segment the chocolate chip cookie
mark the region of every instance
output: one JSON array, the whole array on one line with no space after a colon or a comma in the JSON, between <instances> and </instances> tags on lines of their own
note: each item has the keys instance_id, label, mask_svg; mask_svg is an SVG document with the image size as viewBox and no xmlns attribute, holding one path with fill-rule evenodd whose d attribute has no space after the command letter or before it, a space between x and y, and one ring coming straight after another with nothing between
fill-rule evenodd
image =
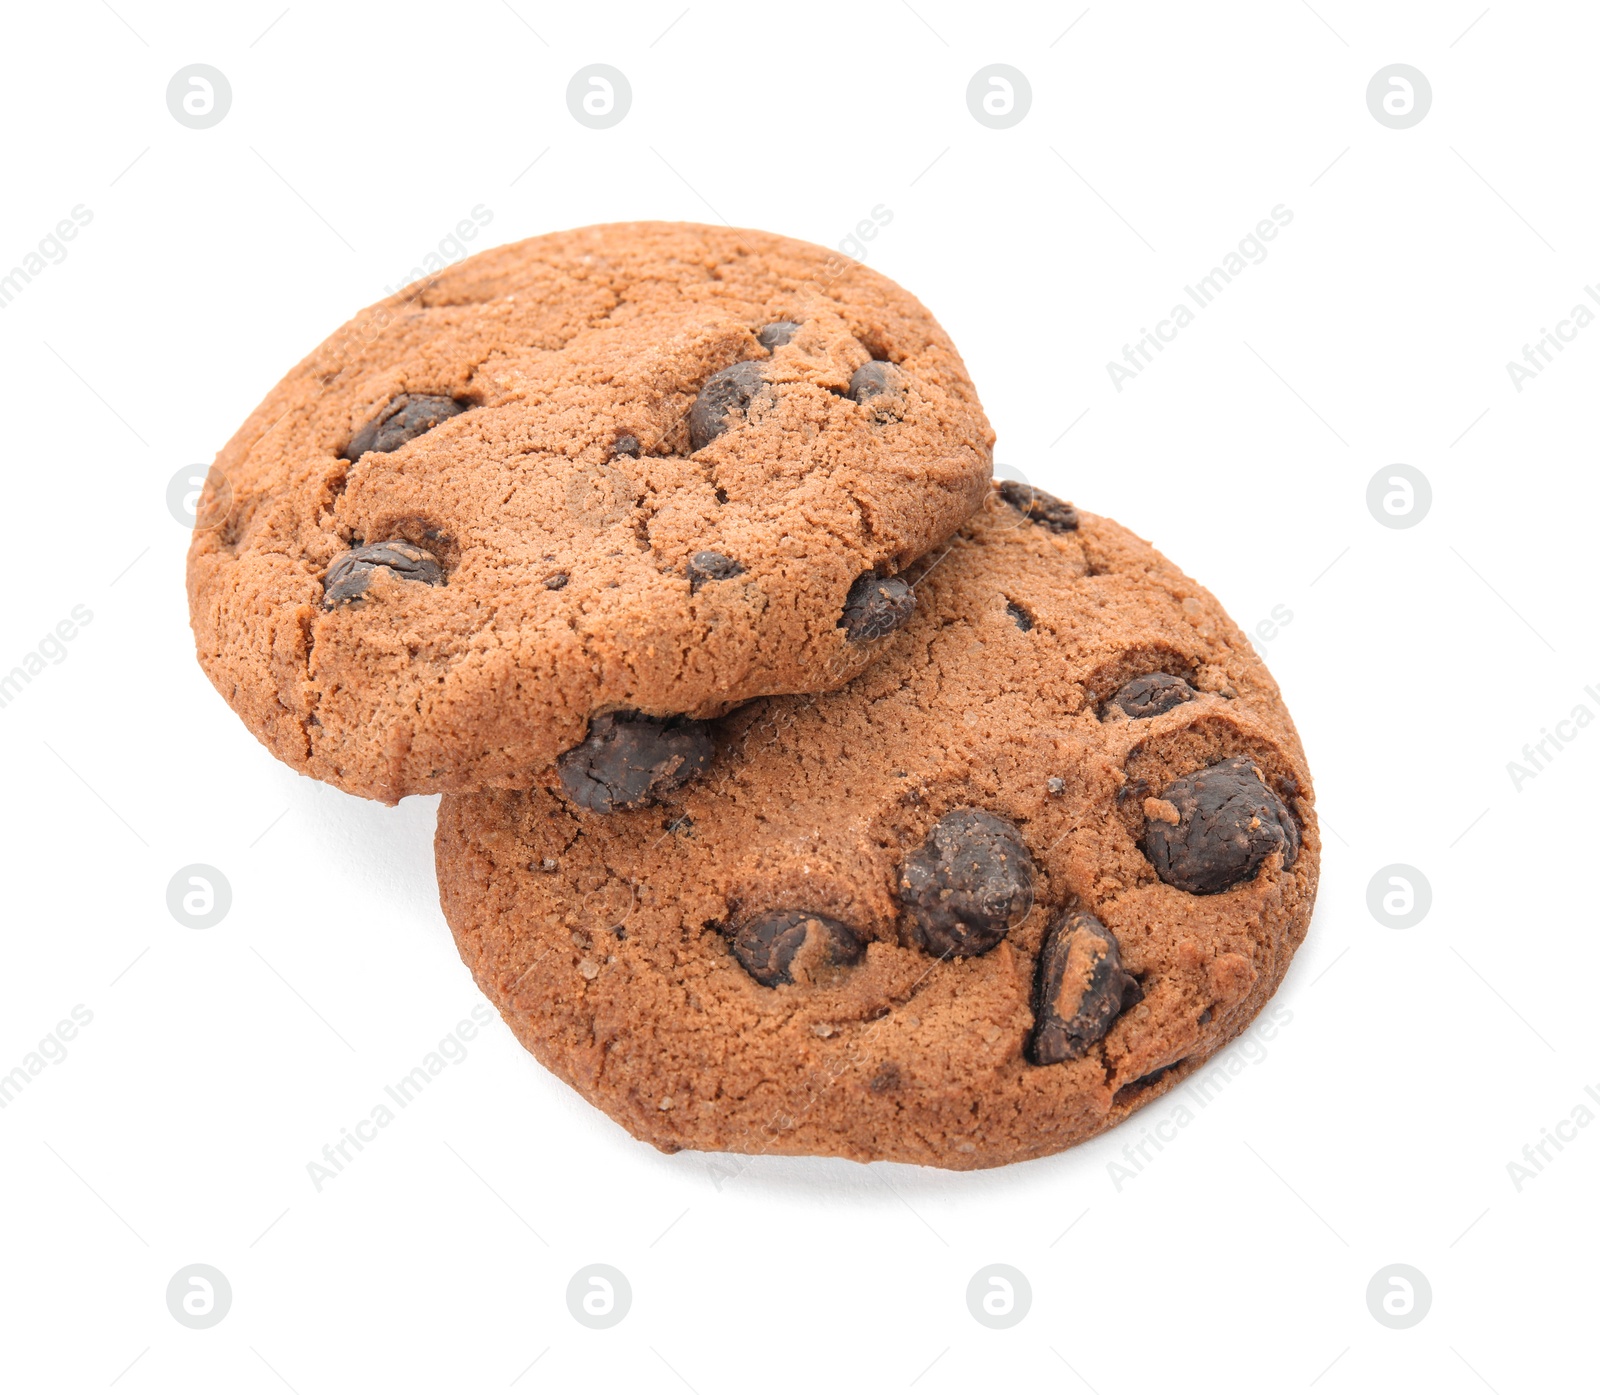
<instances>
[{"instance_id":1,"label":"chocolate chip cookie","mask_svg":"<svg viewBox=\"0 0 1600 1395\"><path fill-rule=\"evenodd\" d=\"M1311 918L1320 846L1304 754L1275 682L1212 596L1126 529L1020 485L1002 485L951 542L904 572L916 609L885 641L885 657L840 692L757 700L710 724L704 774L651 805L599 816L558 777L519 792L445 798L435 840L442 904L465 962L521 1041L548 1067L637 1136L661 1148L844 1156L973 1169L1051 1153L1093 1136L1174 1086L1248 1025L1280 982Z\"/></svg>"},{"instance_id":2,"label":"chocolate chip cookie","mask_svg":"<svg viewBox=\"0 0 1600 1395\"><path fill-rule=\"evenodd\" d=\"M578 765L614 763L619 730L670 722L686 749L657 772L663 794L695 772L696 723L757 695L833 690L865 669L915 603L899 572L954 532L984 496L994 438L954 346L918 301L872 270L818 247L769 234L683 224L639 223L579 229L484 252L363 312L290 371L216 458L188 558L188 591L199 662L256 736L289 765L352 792L394 802L405 794L524 786L588 739L598 748ZM631 777L617 800L601 791L585 808L632 807L652 796Z\"/></svg>"}]
</instances>

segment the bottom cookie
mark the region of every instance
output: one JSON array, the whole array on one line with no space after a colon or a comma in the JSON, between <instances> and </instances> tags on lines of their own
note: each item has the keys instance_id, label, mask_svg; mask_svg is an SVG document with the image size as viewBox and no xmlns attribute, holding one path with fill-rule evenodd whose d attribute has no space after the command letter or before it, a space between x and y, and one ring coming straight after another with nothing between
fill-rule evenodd
<instances>
[{"instance_id":1,"label":"bottom cookie","mask_svg":"<svg viewBox=\"0 0 1600 1395\"><path fill-rule=\"evenodd\" d=\"M435 842L442 905L466 964L522 1042L539 1060L637 1137L662 1148L888 1159L967 1170L1053 1153L1093 1136L1174 1086L1246 1027L1281 981L1312 915L1320 848L1309 777L1295 730L1270 674L1214 599L1126 529L1019 486L1003 485L949 546L909 571L917 610L873 669L833 695L758 700L711 725L714 749L701 775L653 806L599 814L573 801L556 773L530 791L444 798Z\"/></svg>"}]
</instances>

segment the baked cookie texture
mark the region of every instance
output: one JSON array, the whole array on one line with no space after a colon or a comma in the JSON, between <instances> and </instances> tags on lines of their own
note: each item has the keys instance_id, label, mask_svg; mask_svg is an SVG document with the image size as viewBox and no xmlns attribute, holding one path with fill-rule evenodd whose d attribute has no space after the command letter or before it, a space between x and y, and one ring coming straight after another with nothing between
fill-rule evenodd
<instances>
[{"instance_id":1,"label":"baked cookie texture","mask_svg":"<svg viewBox=\"0 0 1600 1395\"><path fill-rule=\"evenodd\" d=\"M887 1159L968 1170L1049 1154L1092 1137L1171 1088L1245 1028L1279 984L1312 916L1320 847L1310 779L1295 728L1268 671L1214 598L1125 528L1008 482L951 542L907 571L919 603L880 661L838 693L761 699L713 723L715 750L704 775L651 807L597 816L575 805L550 776L521 791L445 798L435 841L442 905L465 963L521 1041L542 1063L639 1138L661 1148Z\"/></svg>"},{"instance_id":2,"label":"baked cookie texture","mask_svg":"<svg viewBox=\"0 0 1600 1395\"><path fill-rule=\"evenodd\" d=\"M298 770L371 798L527 785L583 738L591 715L617 711L703 719L757 695L836 689L881 651L883 627L845 622L852 587L889 578L954 532L984 496L994 437L956 350L922 305L883 276L820 247L764 233L684 224L638 223L576 229L487 251L364 311L291 370L220 453L198 507L187 586L199 661L216 687L268 749Z\"/></svg>"}]
</instances>

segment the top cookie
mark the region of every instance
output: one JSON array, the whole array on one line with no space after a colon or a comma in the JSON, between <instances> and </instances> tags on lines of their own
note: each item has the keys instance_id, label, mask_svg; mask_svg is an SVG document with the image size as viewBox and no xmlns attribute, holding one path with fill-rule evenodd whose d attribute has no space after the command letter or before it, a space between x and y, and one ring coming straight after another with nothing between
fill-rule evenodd
<instances>
[{"instance_id":1,"label":"top cookie","mask_svg":"<svg viewBox=\"0 0 1600 1395\"><path fill-rule=\"evenodd\" d=\"M358 315L286 376L221 452L198 507L187 584L199 660L214 684L267 747L293 767L352 792L393 802L406 794L524 786L585 737L592 715L708 718L757 695L834 690L865 668L914 603L895 573L953 533L984 497L993 435L954 346L921 304L879 274L822 248L769 234L684 224L636 223L577 229L487 251ZM692 756L655 773L658 788L692 772Z\"/></svg>"}]
</instances>

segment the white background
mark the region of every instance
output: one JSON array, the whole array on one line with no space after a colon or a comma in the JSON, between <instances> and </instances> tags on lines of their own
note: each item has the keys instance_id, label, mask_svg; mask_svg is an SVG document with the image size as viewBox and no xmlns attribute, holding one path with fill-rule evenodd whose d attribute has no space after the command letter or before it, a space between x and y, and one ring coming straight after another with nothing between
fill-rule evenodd
<instances>
[{"instance_id":1,"label":"white background","mask_svg":"<svg viewBox=\"0 0 1600 1395\"><path fill-rule=\"evenodd\" d=\"M1361 1391L1591 1389L1597 1127L1583 1128L1518 1192L1506 1168L1600 1084L1595 1015L1594 726L1516 790L1505 766L1600 684L1594 619L1596 326L1518 393L1505 366L1597 284L1595 16L1589 6L1371 3L908 5L628 4L167 5L73 0L8 7L2 271L83 203L93 222L0 312L7 542L0 671L82 604L94 618L0 715L6 781L0 1073L18 1064L80 1003L94 1019L0 1114L5 1223L0 1382L17 1391L760 1390ZM435 800L364 804L275 764L195 666L182 589L186 535L164 503L173 472L209 458L291 363L408 272L479 203L494 212L484 244L618 218L720 219L836 245L880 203L894 213L865 259L922 297L960 345L999 435L997 461L1153 540L1251 628L1281 605L1294 617L1264 649L1305 737L1327 846L1312 933L1274 1005L1293 1016L1131 1181L1110 1169L1181 1097L1066 1155L982 1174L765 1158L729 1181L705 1155L657 1156L547 1076L498 1023L320 1193L305 1167L480 1002L438 912L430 854ZM1293 222L1154 363L1119 392L1104 367L1280 203ZM629 1276L633 1308L616 1328L588 1331L567 1312L567 1280L596 1260ZM572 73L601 61L629 76L633 109L609 131L580 127L563 97ZM234 905L214 930L185 929L167 912L167 881L190 862L223 870ZM228 1275L233 1305L221 1325L195 1332L168 1315L167 1280L194 1261ZM183 128L164 104L169 77L198 61L227 74L233 107L211 130ZM1416 528L1382 528L1365 506L1368 479L1398 461L1427 475L1434 503ZM1367 110L1367 80L1395 61L1428 75L1433 107L1411 130L1386 129ZM991 131L968 114L968 78L997 61L1027 74L1033 105L1019 125ZM1397 1261L1429 1277L1433 1306L1420 1326L1390 1331L1367 1311L1368 1280ZM1390 862L1422 869L1434 903L1413 929L1386 929L1367 911L1367 881ZM1002 1332L968 1315L967 1281L992 1261L1028 1276L1032 1311Z\"/></svg>"}]
</instances>

